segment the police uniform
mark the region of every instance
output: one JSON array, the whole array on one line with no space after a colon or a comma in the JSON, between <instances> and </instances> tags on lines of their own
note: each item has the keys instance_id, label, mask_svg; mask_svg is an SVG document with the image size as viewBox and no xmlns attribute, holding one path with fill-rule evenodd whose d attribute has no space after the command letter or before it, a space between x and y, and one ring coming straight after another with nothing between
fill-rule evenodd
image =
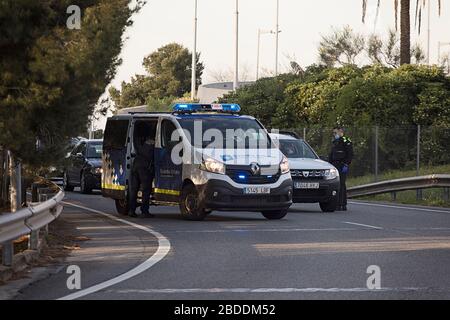
<instances>
[{"instance_id":1,"label":"police uniform","mask_svg":"<svg viewBox=\"0 0 450 320\"><path fill-rule=\"evenodd\" d=\"M144 214L149 215L149 208L150 196L154 174L154 145L147 141L140 145L136 145L136 156L134 160L131 172L130 195L130 215L134 216L137 205L137 197L140 185L142 185L142 201L141 212Z\"/></svg>"},{"instance_id":2,"label":"police uniform","mask_svg":"<svg viewBox=\"0 0 450 320\"><path fill-rule=\"evenodd\" d=\"M338 208L342 210L346 210L347 202L346 179L348 169L352 161L353 157L353 148L351 140L344 136L333 141L333 145L329 157L329 162L335 166L338 169L340 177L340 189L338 203Z\"/></svg>"}]
</instances>

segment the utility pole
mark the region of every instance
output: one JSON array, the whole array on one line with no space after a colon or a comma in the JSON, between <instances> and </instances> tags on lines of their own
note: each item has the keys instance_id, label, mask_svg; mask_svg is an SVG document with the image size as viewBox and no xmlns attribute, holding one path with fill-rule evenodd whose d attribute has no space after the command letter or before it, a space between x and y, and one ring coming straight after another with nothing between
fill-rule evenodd
<instances>
[{"instance_id":1,"label":"utility pole","mask_svg":"<svg viewBox=\"0 0 450 320\"><path fill-rule=\"evenodd\" d=\"M197 0L195 0L194 9L194 40L192 56L192 65L191 86L191 100L194 101L196 97L196 56L197 36L197 20L198 22L197 13Z\"/></svg>"},{"instance_id":2,"label":"utility pole","mask_svg":"<svg viewBox=\"0 0 450 320\"><path fill-rule=\"evenodd\" d=\"M431 24L431 0L428 0L428 12L427 31L427 64L430 65L430 50Z\"/></svg>"},{"instance_id":3,"label":"utility pole","mask_svg":"<svg viewBox=\"0 0 450 320\"><path fill-rule=\"evenodd\" d=\"M279 0L277 0L276 9L276 27L275 31L276 43L275 64L275 76L279 75L278 74L278 62L279 44Z\"/></svg>"},{"instance_id":4,"label":"utility pole","mask_svg":"<svg viewBox=\"0 0 450 320\"><path fill-rule=\"evenodd\" d=\"M266 34L272 34L275 32L271 30L264 30L258 29L258 34L257 51L257 57L256 74L256 80L260 79L259 78L260 60L260 41L261 35Z\"/></svg>"},{"instance_id":5,"label":"utility pole","mask_svg":"<svg viewBox=\"0 0 450 320\"><path fill-rule=\"evenodd\" d=\"M446 46L450 46L450 42L440 42L439 40L438 45L438 64L440 64L441 56L441 47Z\"/></svg>"},{"instance_id":6,"label":"utility pole","mask_svg":"<svg viewBox=\"0 0 450 320\"><path fill-rule=\"evenodd\" d=\"M239 86L239 73L238 75L239 69L239 57L238 59L239 51L239 15L238 4L239 6L238 0L236 0L235 3L235 10L236 8L235 17L235 68L234 75L233 90L236 90Z\"/></svg>"},{"instance_id":7,"label":"utility pole","mask_svg":"<svg viewBox=\"0 0 450 320\"><path fill-rule=\"evenodd\" d=\"M419 176L420 174L420 155L421 151L420 150L421 132L421 125L417 125L417 146L416 165L416 175ZM422 200L422 189L417 189L416 192L416 199L418 200Z\"/></svg>"}]
</instances>

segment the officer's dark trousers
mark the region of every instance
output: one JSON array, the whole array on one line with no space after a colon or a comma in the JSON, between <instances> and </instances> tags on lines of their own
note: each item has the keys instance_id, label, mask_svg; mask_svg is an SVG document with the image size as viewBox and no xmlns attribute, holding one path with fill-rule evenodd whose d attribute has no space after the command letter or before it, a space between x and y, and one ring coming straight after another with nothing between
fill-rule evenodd
<instances>
[{"instance_id":1,"label":"officer's dark trousers","mask_svg":"<svg viewBox=\"0 0 450 320\"><path fill-rule=\"evenodd\" d=\"M137 205L137 200L138 192L141 185L142 187L142 200L141 213L149 213L150 192L151 194L152 183L154 176L151 170L138 168L132 170L131 174L130 193L130 212L135 212Z\"/></svg>"},{"instance_id":2,"label":"officer's dark trousers","mask_svg":"<svg viewBox=\"0 0 450 320\"><path fill-rule=\"evenodd\" d=\"M346 206L347 204L347 199L346 180L347 174L341 172L343 171L339 170L340 180L340 186L339 197L338 206Z\"/></svg>"}]
</instances>

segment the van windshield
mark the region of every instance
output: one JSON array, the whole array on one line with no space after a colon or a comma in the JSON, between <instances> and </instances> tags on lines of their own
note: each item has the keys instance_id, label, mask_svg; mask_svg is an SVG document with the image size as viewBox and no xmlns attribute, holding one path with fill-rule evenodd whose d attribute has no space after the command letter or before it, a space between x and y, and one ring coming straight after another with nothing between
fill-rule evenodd
<instances>
[{"instance_id":1,"label":"van windshield","mask_svg":"<svg viewBox=\"0 0 450 320\"><path fill-rule=\"evenodd\" d=\"M280 146L280 151L288 158L304 158L317 159L316 155L309 145L302 140L292 139L281 139L277 141L279 141Z\"/></svg>"},{"instance_id":2,"label":"van windshield","mask_svg":"<svg viewBox=\"0 0 450 320\"><path fill-rule=\"evenodd\" d=\"M264 149L273 148L273 144L264 128L254 119L246 118L219 116L209 116L205 117L189 117L177 119L183 129L191 144L195 146L210 149L214 148L219 149Z\"/></svg>"}]
</instances>

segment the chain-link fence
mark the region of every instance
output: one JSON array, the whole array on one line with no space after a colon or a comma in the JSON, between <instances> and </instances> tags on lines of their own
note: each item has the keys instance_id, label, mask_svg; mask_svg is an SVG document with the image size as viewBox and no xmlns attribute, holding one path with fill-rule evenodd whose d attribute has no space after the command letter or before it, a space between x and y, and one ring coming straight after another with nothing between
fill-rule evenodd
<instances>
[{"instance_id":1,"label":"chain-link fence","mask_svg":"<svg viewBox=\"0 0 450 320\"><path fill-rule=\"evenodd\" d=\"M426 174L435 167L440 167L439 170L450 170L450 128L437 127L411 126L381 127L373 126L371 127L351 127L345 128L345 135L353 142L354 157L350 172L350 177L357 177L364 176L369 177L372 182L383 178L381 176L393 171L411 171L409 175ZM332 145L332 128L326 128L317 127L295 128L289 129L305 139L315 150L321 156L328 156Z\"/></svg>"}]
</instances>

